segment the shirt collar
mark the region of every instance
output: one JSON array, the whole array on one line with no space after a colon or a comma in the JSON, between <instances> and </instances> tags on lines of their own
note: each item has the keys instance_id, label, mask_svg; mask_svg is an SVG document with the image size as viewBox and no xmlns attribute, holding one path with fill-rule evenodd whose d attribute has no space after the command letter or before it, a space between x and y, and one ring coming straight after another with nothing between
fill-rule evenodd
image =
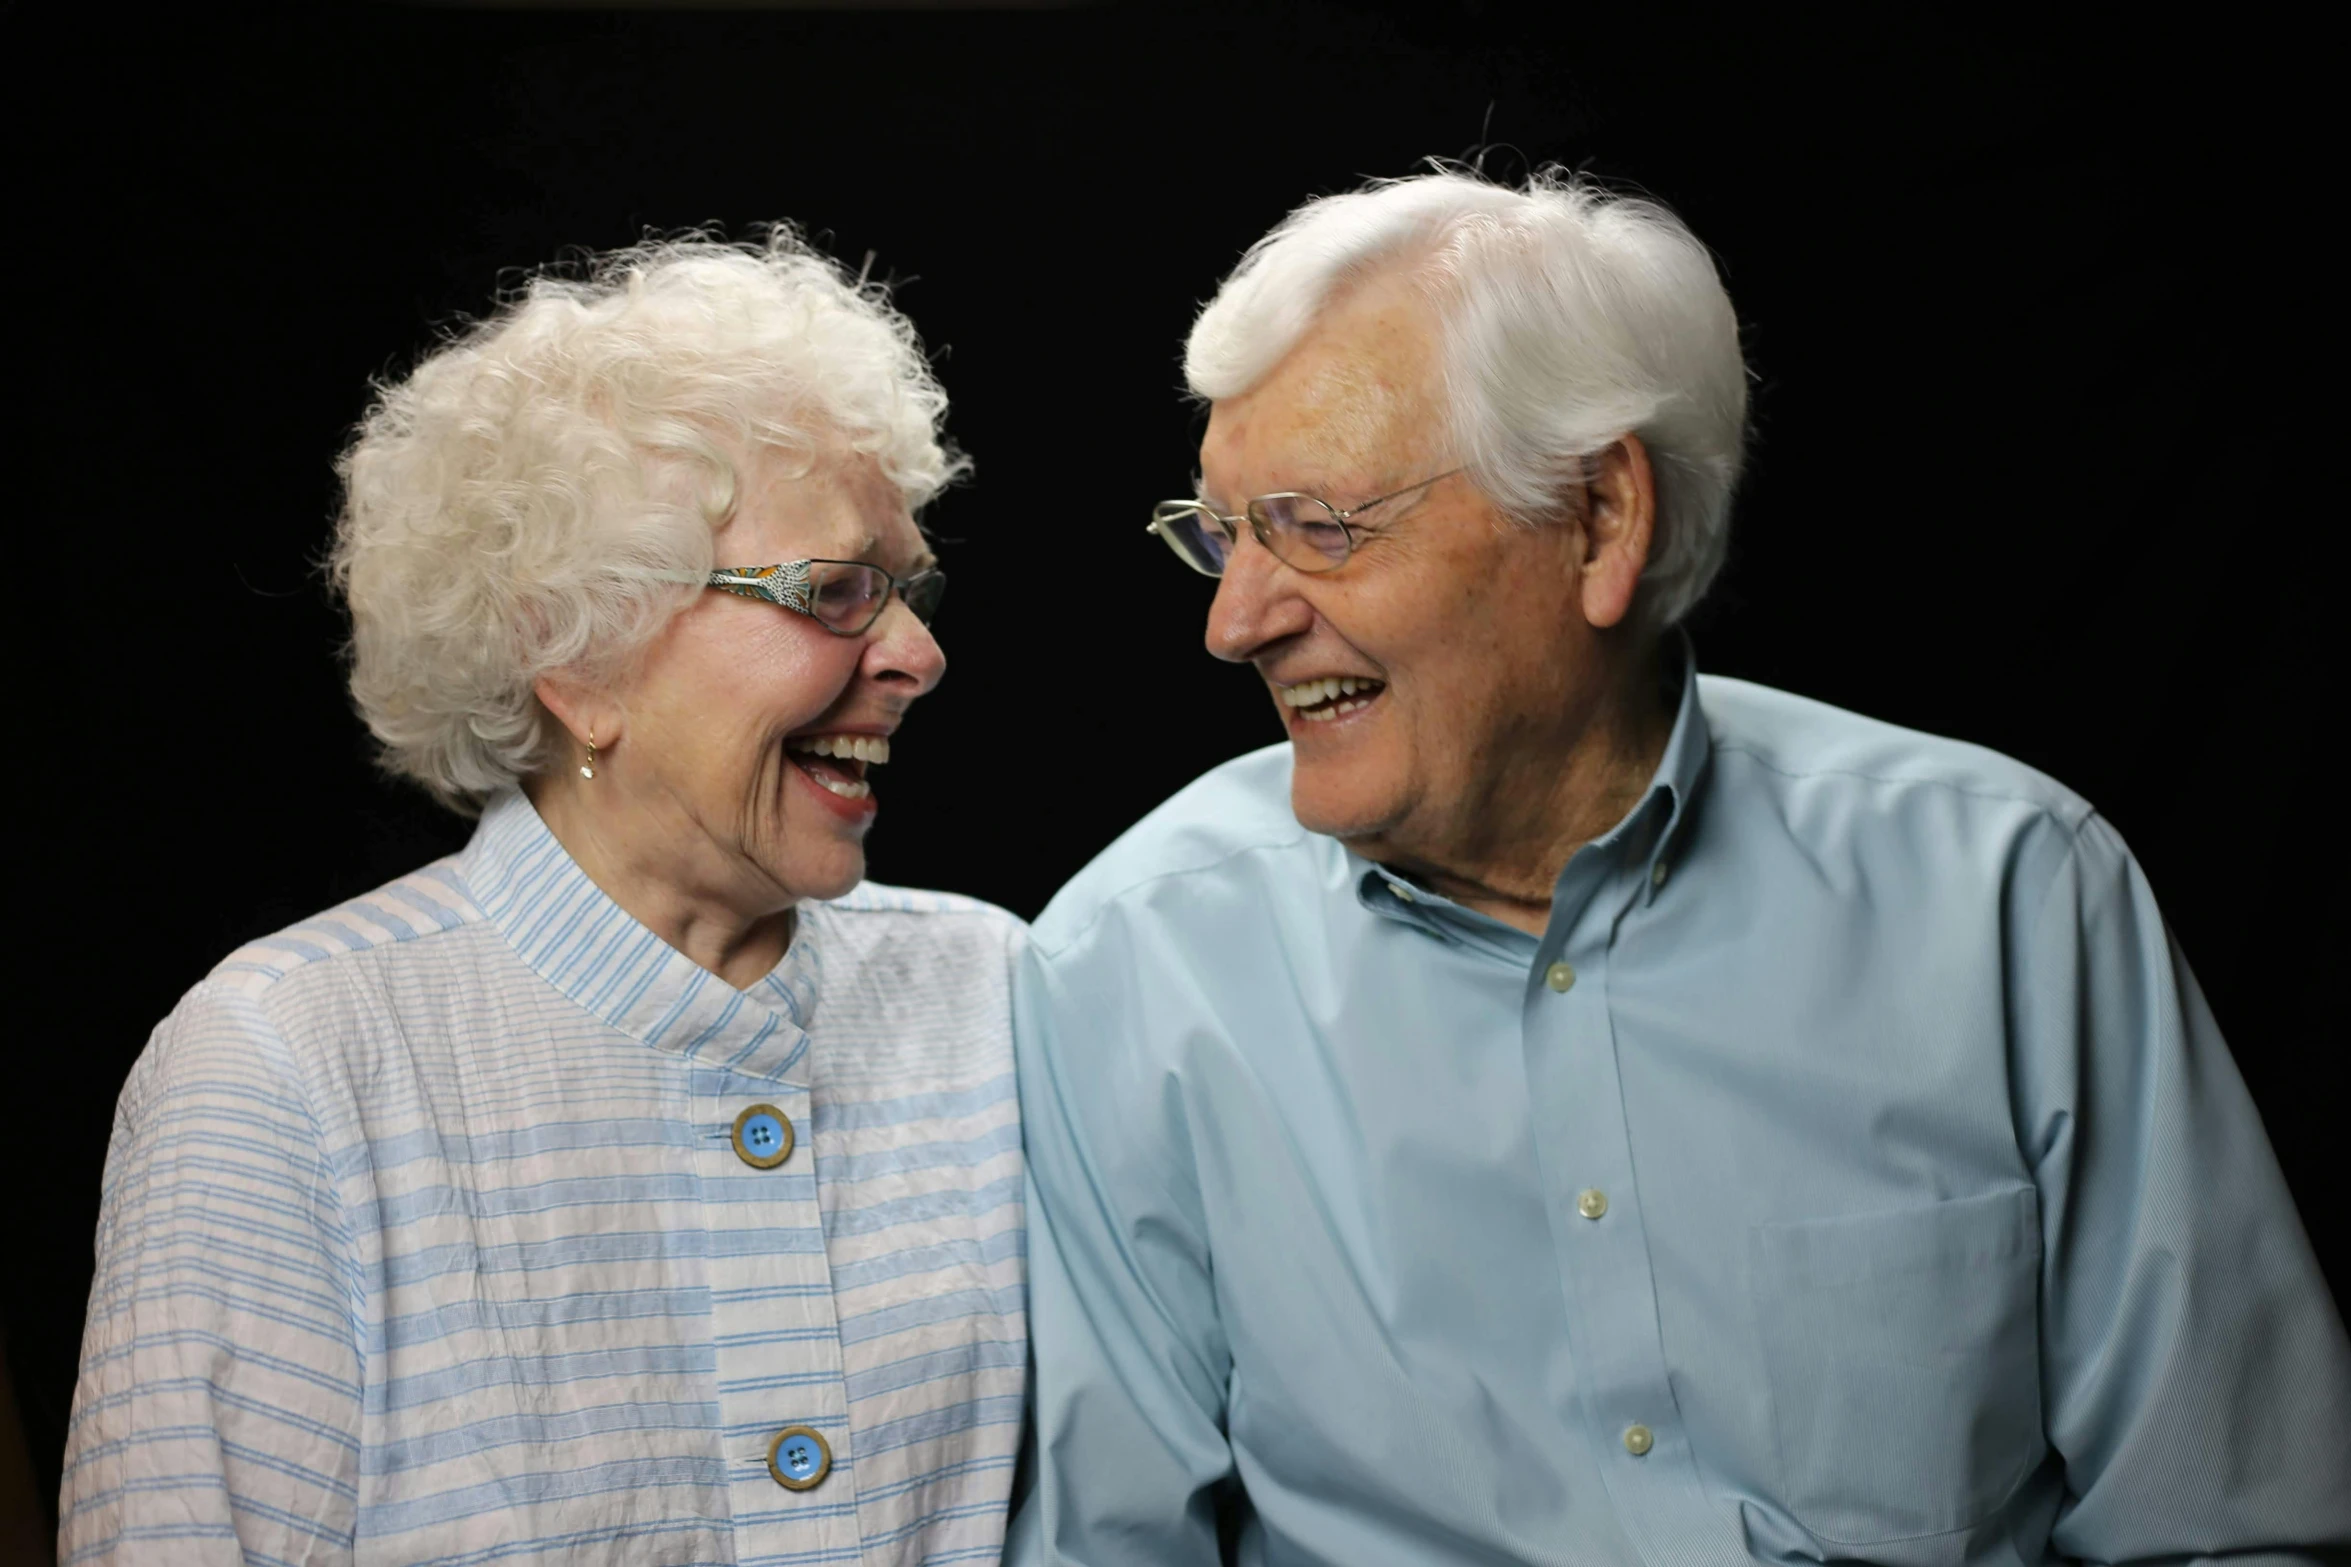
<instances>
[{"instance_id":1,"label":"shirt collar","mask_svg":"<svg viewBox=\"0 0 2351 1567\"><path fill-rule=\"evenodd\" d=\"M491 801L460 860L460 872L481 909L525 963L553 987L605 1023L654 1047L755 1076L803 1081L821 971L806 917L801 919L777 969L741 992L668 945L625 912L577 865L522 793L509 791Z\"/></svg>"},{"instance_id":2,"label":"shirt collar","mask_svg":"<svg viewBox=\"0 0 2351 1567\"><path fill-rule=\"evenodd\" d=\"M1664 752L1643 797L1594 846L1604 850L1625 842L1641 857L1641 897L1644 903L1655 899L1665 878L1659 866L1670 867L1693 814L1695 797L1708 772L1712 751L1710 730L1699 702L1695 650L1685 632L1673 631L1666 651L1665 672L1669 688L1676 690L1676 717ZM1534 937L1453 902L1347 850L1347 862L1356 873L1357 902L1374 913L1414 925L1449 939L1492 947L1517 958L1519 946L1533 947Z\"/></svg>"},{"instance_id":3,"label":"shirt collar","mask_svg":"<svg viewBox=\"0 0 2351 1567\"><path fill-rule=\"evenodd\" d=\"M1642 805L1663 794L1669 802L1665 821L1643 859L1649 886L1643 897L1654 900L1661 879L1656 870L1680 852L1694 814L1696 797L1711 766L1711 732L1699 699L1699 676L1694 647L1686 633L1677 628L1672 634L1667 667L1669 680L1678 681L1677 714L1669 741Z\"/></svg>"}]
</instances>

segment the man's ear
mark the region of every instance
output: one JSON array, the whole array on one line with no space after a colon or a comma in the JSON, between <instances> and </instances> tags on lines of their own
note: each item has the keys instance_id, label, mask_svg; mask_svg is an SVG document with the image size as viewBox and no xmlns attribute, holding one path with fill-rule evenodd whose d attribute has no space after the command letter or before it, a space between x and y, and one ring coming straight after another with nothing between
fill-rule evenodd
<instances>
[{"instance_id":1,"label":"man's ear","mask_svg":"<svg viewBox=\"0 0 2351 1567\"><path fill-rule=\"evenodd\" d=\"M1631 613L1637 587L1647 565L1653 538L1656 502L1654 476L1644 442L1629 433L1589 461L1583 530L1584 546L1581 573L1582 608L1588 624L1602 630L1624 623Z\"/></svg>"}]
</instances>

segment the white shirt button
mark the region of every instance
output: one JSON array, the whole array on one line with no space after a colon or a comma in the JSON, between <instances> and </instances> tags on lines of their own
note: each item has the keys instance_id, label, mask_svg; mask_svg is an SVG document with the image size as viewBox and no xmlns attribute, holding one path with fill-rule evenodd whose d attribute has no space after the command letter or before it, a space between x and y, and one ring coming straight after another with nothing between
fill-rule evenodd
<instances>
[{"instance_id":1,"label":"white shirt button","mask_svg":"<svg viewBox=\"0 0 2351 1567\"><path fill-rule=\"evenodd\" d=\"M1572 987L1576 979L1576 973L1572 966L1565 962L1556 962L1550 966L1546 973L1546 981L1550 988L1556 992L1564 993Z\"/></svg>"},{"instance_id":2,"label":"white shirt button","mask_svg":"<svg viewBox=\"0 0 2351 1567\"><path fill-rule=\"evenodd\" d=\"M1608 1200L1604 1192L1596 1188L1587 1188L1579 1193L1577 1199L1577 1212L1588 1220L1596 1220L1604 1216L1608 1209Z\"/></svg>"},{"instance_id":3,"label":"white shirt button","mask_svg":"<svg viewBox=\"0 0 2351 1567\"><path fill-rule=\"evenodd\" d=\"M1654 1444L1654 1435L1645 1425L1635 1424L1628 1427L1623 1434L1623 1442L1627 1451L1637 1458L1650 1452Z\"/></svg>"},{"instance_id":4,"label":"white shirt button","mask_svg":"<svg viewBox=\"0 0 2351 1567\"><path fill-rule=\"evenodd\" d=\"M1667 882L1670 872L1669 863L1661 857L1654 863L1650 877L1653 888L1662 888Z\"/></svg>"}]
</instances>

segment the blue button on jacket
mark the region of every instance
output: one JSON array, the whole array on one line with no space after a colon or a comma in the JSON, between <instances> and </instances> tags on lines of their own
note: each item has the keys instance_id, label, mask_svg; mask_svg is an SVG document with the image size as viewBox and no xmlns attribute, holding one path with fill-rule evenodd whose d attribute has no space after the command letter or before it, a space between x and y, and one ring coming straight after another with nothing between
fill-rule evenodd
<instances>
[{"instance_id":1,"label":"blue button on jacket","mask_svg":"<svg viewBox=\"0 0 2351 1567\"><path fill-rule=\"evenodd\" d=\"M2066 789L2010 760L1752 685L1688 674L1668 751L1641 805L1566 866L1540 940L1406 885L1293 820L1286 746L1214 770L1120 839L1058 896L1035 930L1016 991L1019 1069L1030 1164L1038 1465L1008 1560L1017 1566L1209 1563L1304 1564L2134 1561L2254 1552L2299 1561L2351 1540L2351 1349L2245 1089L2143 874L2111 827Z\"/></svg>"}]
</instances>

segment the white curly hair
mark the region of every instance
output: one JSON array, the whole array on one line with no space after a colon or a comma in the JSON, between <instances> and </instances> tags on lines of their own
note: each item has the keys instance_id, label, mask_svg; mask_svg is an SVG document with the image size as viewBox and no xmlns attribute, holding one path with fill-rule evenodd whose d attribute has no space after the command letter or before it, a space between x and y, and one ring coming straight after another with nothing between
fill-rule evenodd
<instances>
[{"instance_id":1,"label":"white curly hair","mask_svg":"<svg viewBox=\"0 0 2351 1567\"><path fill-rule=\"evenodd\" d=\"M336 467L345 491L328 566L351 615L350 691L388 766L463 813L548 766L562 741L532 687L557 670L595 678L620 672L695 594L712 563L712 534L733 512L739 480L736 455L775 450L808 465L846 452L869 455L917 509L969 466L940 437L946 402L910 324L879 285L852 276L780 223L739 245L702 233L651 240L536 276L491 315L459 332L377 395Z\"/></svg>"},{"instance_id":2,"label":"white curly hair","mask_svg":"<svg viewBox=\"0 0 2351 1567\"><path fill-rule=\"evenodd\" d=\"M1438 312L1452 448L1480 488L1505 512L1528 523L1556 513L1585 471L1584 459L1636 433L1650 452L1658 497L1652 548L1635 611L1652 628L1677 624L1701 598L1726 557L1731 501L1742 464L1748 386L1734 311L1709 252L1671 211L1652 201L1613 195L1569 172L1544 168L1517 189L1441 163L1435 172L1307 201L1252 246L1197 317L1186 344L1184 371L1193 394L1211 401L1245 393L1287 356L1340 286L1389 264L1411 264Z\"/></svg>"}]
</instances>

